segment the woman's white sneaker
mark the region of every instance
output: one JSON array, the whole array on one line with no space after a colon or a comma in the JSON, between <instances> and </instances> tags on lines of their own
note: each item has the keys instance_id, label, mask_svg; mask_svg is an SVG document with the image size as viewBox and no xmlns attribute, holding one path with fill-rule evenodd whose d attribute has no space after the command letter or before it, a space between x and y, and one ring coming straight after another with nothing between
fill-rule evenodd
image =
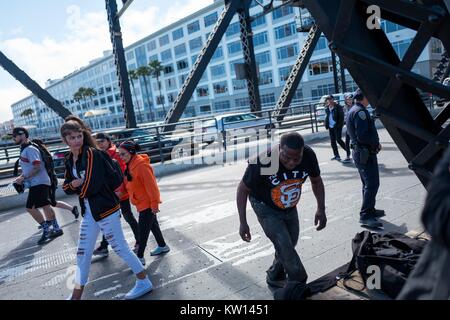
<instances>
[{"instance_id":1,"label":"woman's white sneaker","mask_svg":"<svg viewBox=\"0 0 450 320\"><path fill-rule=\"evenodd\" d=\"M138 298L152 291L153 290L153 286L151 282L147 276L145 279L137 279L135 285L125 296L125 300L133 300Z\"/></svg>"}]
</instances>

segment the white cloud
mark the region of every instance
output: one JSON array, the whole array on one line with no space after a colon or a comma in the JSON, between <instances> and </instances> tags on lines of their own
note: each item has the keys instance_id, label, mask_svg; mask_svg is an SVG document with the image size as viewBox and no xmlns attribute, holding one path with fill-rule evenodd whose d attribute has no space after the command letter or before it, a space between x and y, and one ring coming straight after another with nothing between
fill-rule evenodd
<instances>
[{"instance_id":1,"label":"white cloud","mask_svg":"<svg viewBox=\"0 0 450 320\"><path fill-rule=\"evenodd\" d=\"M106 11L84 12L77 5L72 5L67 8L66 35L64 39L58 41L49 36L40 42L33 41L21 33L21 37L0 41L0 49L31 77L43 86L46 80L60 78L87 64L92 60L102 56L102 52L111 49ZM151 2L146 6L133 9L133 5L128 9L121 21L124 40L125 45L129 45L138 40L182 18L199 10L212 3L212 0L191 0L181 1L177 0L169 5L161 4L155 6L155 2ZM0 90L0 115L2 119L7 115L11 116L9 109L11 104L25 97L30 93L17 82L12 82L10 86L3 84ZM23 30L15 29L14 31L19 34Z\"/></svg>"}]
</instances>

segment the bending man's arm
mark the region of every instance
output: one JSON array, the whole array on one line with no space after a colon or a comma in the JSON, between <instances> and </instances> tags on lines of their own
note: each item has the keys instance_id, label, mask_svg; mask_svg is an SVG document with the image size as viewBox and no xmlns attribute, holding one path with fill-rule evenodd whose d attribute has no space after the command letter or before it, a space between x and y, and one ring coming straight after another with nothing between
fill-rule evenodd
<instances>
[{"instance_id":1,"label":"bending man's arm","mask_svg":"<svg viewBox=\"0 0 450 320\"><path fill-rule=\"evenodd\" d=\"M240 225L239 233L242 239L247 242L250 242L251 238L250 230L247 222L246 213L247 201L250 191L244 183L245 182L241 181L238 187L237 192L236 201L239 215Z\"/></svg>"},{"instance_id":2,"label":"bending man's arm","mask_svg":"<svg viewBox=\"0 0 450 320\"><path fill-rule=\"evenodd\" d=\"M317 227L316 231L320 231L326 227L327 220L325 212L325 190L323 182L321 177L319 176L317 177L311 177L311 184L314 195L317 201L317 209L315 217L315 224Z\"/></svg>"}]
</instances>

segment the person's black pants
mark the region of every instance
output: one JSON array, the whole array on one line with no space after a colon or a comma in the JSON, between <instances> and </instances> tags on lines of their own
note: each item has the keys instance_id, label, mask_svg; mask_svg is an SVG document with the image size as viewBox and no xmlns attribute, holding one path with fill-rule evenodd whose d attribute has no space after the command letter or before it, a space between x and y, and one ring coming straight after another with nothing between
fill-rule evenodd
<instances>
[{"instance_id":1,"label":"person's black pants","mask_svg":"<svg viewBox=\"0 0 450 320\"><path fill-rule=\"evenodd\" d=\"M350 158L351 153L351 149L350 145L351 139L348 133L346 133L345 146L346 146L347 158Z\"/></svg>"},{"instance_id":2,"label":"person's black pants","mask_svg":"<svg viewBox=\"0 0 450 320\"><path fill-rule=\"evenodd\" d=\"M139 244L139 228L138 223L133 214L131 209L131 205L129 199L127 199L120 202L121 212L121 213L125 220L130 226L137 244ZM102 241L100 245L101 248L106 248L108 247L108 243L104 235L103 236Z\"/></svg>"},{"instance_id":3,"label":"person's black pants","mask_svg":"<svg viewBox=\"0 0 450 320\"><path fill-rule=\"evenodd\" d=\"M161 231L159 224L157 220L157 216L153 213L151 209L147 209L139 213L139 237L140 241L137 255L140 259L144 256L144 252L147 245L147 243L149 236L151 230L159 247L163 247L167 245L166 244Z\"/></svg>"},{"instance_id":4,"label":"person's black pants","mask_svg":"<svg viewBox=\"0 0 450 320\"><path fill-rule=\"evenodd\" d=\"M336 127L332 128L329 128L329 133L331 141L331 144L333 151L335 157L340 157L337 145L337 142L347 153L347 150L346 145L342 139L342 128L340 127Z\"/></svg>"}]
</instances>

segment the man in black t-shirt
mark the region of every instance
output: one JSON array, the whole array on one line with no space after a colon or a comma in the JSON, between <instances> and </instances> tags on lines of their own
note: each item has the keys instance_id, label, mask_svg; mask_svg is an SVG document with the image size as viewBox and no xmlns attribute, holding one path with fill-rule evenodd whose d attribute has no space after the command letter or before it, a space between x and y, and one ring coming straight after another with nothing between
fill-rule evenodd
<instances>
[{"instance_id":1,"label":"man in black t-shirt","mask_svg":"<svg viewBox=\"0 0 450 320\"><path fill-rule=\"evenodd\" d=\"M246 217L246 207L248 198L266 235L273 243L276 251L274 262L267 272L267 284L283 288L287 273L289 281L307 282L307 273L295 249L299 235L299 221L296 207L301 197L302 186L310 176L313 192L316 198L318 207L315 217L315 223L318 231L325 228L327 220L325 212L325 192L316 155L310 147L304 145L304 140L300 134L293 132L282 136L280 146L272 151L268 156L273 159L279 157L279 164L273 175L265 175L268 166L263 164L263 158L259 157L254 164L249 164L237 191L237 203L240 221L240 236L245 242L250 242L251 236Z\"/></svg>"}]
</instances>

